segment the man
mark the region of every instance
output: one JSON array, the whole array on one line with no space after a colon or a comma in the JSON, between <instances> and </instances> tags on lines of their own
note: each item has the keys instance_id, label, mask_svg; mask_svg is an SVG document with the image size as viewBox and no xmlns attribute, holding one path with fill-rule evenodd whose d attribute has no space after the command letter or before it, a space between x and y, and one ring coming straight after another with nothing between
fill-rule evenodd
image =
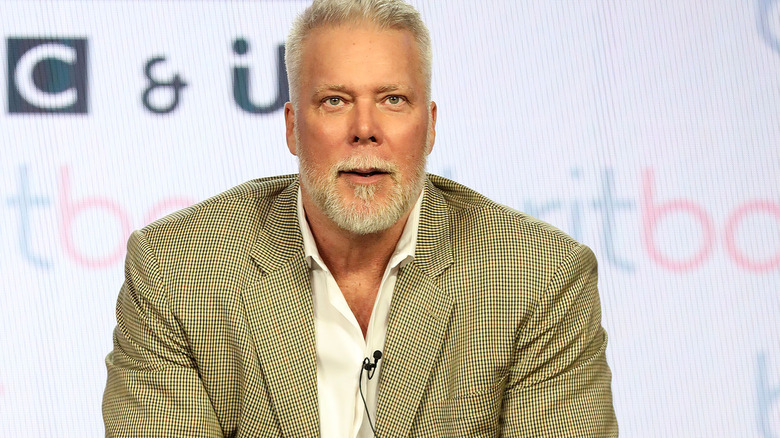
<instances>
[{"instance_id":1,"label":"man","mask_svg":"<svg viewBox=\"0 0 780 438\"><path fill-rule=\"evenodd\" d=\"M601 326L595 260L591 251L552 227L497 204L451 181L425 173L425 161L434 143L437 108L430 98L431 62L429 33L414 9L399 0L318 0L296 20L287 42L287 63L292 102L285 106L287 145L300 162L300 175L254 180L134 232L128 244L126 279L119 296L113 352L107 357L108 379L103 405L107 436L323 436L328 437L483 436L617 436L617 427L612 405L609 369L605 361L606 335Z\"/></svg>"}]
</instances>

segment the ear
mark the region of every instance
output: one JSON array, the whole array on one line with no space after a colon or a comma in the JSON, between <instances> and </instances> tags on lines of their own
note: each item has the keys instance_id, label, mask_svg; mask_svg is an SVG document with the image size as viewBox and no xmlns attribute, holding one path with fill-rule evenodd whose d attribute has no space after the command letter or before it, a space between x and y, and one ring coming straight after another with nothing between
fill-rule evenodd
<instances>
[{"instance_id":1,"label":"ear","mask_svg":"<svg viewBox=\"0 0 780 438\"><path fill-rule=\"evenodd\" d=\"M428 143L427 147L428 149L426 154L430 154L433 148L435 140L435 129L437 114L437 106L435 102L431 100L430 107L430 125L429 130L430 130L428 139Z\"/></svg>"},{"instance_id":2,"label":"ear","mask_svg":"<svg viewBox=\"0 0 780 438\"><path fill-rule=\"evenodd\" d=\"M294 108L291 102L287 102L284 107L284 113L286 129L286 140L288 148L290 153L297 156L297 148L295 132L295 113Z\"/></svg>"}]
</instances>

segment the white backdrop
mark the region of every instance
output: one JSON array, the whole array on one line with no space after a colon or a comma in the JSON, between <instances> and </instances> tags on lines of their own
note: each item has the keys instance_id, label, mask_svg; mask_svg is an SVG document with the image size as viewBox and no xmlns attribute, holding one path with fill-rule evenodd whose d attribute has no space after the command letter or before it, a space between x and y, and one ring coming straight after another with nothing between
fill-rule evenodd
<instances>
[{"instance_id":1,"label":"white backdrop","mask_svg":"<svg viewBox=\"0 0 780 438\"><path fill-rule=\"evenodd\" d=\"M437 140L428 170L457 180L497 200L555 224L593 248L600 262L600 287L616 409L622 436L780 437L780 19L779 0L661 0L628 2L563 0L419 1L415 1L432 31L435 58L433 94L439 109ZM167 213L252 178L296 171L296 164L284 145L283 115L279 108L278 52L292 18L307 4L301 1L58 1L42 2L6 1L0 3L0 28L7 69L0 69L0 296L0 436L101 436L100 404L106 376L103 359L110 350L116 297L123 278L122 265L128 233Z\"/></svg>"}]
</instances>

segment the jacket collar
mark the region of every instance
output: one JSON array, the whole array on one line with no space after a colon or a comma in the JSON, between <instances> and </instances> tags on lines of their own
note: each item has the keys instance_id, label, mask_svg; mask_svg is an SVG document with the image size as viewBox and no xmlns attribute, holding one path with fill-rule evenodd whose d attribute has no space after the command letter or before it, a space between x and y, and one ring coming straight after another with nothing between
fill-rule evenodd
<instances>
[{"instance_id":1,"label":"jacket collar","mask_svg":"<svg viewBox=\"0 0 780 438\"><path fill-rule=\"evenodd\" d=\"M449 213L446 201L441 191L433 185L430 179L426 179L425 192L421 209L420 221L416 247L415 262L421 270L425 272L430 278L435 278L453 263L453 255Z\"/></svg>"},{"instance_id":2,"label":"jacket collar","mask_svg":"<svg viewBox=\"0 0 780 438\"><path fill-rule=\"evenodd\" d=\"M257 232L249 254L257 269L258 278L241 292L249 326L264 377L255 382L259 393L267 392L275 409L284 436L319 436L319 417L316 382L316 356L313 307L309 271L304 259L303 242L298 225L295 207L298 184L296 180L277 195ZM251 413L245 416L250 423L253 417Z\"/></svg>"},{"instance_id":3,"label":"jacket collar","mask_svg":"<svg viewBox=\"0 0 780 438\"><path fill-rule=\"evenodd\" d=\"M376 426L378 437L404 437L408 435L427 384L440 347L445 335L453 303L453 296L439 286L438 278L453 262L450 223L447 204L441 192L427 179L421 212L415 259L400 270L392 299L382 365L380 373Z\"/></svg>"},{"instance_id":4,"label":"jacket collar","mask_svg":"<svg viewBox=\"0 0 780 438\"><path fill-rule=\"evenodd\" d=\"M300 256L303 250L303 239L300 232L296 211L297 194L299 185L297 180L281 192L271 206L264 222L260 226L256 237L250 250L250 256L260 270L266 273L276 270L288 263L290 259Z\"/></svg>"}]
</instances>

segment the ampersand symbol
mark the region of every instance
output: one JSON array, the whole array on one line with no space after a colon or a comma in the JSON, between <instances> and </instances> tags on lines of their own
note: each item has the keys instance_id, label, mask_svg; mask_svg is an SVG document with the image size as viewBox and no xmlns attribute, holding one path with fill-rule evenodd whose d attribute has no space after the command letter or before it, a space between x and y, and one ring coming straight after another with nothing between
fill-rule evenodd
<instances>
[{"instance_id":1,"label":"ampersand symbol","mask_svg":"<svg viewBox=\"0 0 780 438\"><path fill-rule=\"evenodd\" d=\"M162 55L151 59L147 62L144 68L144 73L148 80L148 85L143 94L142 100L145 107L150 111L159 114L164 114L172 112L178 106L180 97L180 89L188 85L180 78L179 74L175 74L171 80L167 81L158 80L153 77L151 71L155 64L167 60ZM172 100L168 105L162 106L155 105L151 102L150 97L152 92L161 88L169 88L172 92Z\"/></svg>"}]
</instances>

